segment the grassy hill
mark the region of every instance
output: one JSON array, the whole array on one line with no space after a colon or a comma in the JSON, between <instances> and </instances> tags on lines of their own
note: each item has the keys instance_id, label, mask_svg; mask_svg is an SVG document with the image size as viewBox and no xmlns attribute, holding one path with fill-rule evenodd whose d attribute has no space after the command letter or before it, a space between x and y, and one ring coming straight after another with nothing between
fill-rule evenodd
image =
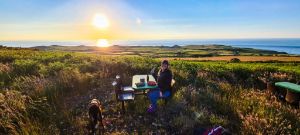
<instances>
[{"instance_id":1,"label":"grassy hill","mask_svg":"<svg viewBox=\"0 0 300 135\"><path fill-rule=\"evenodd\" d=\"M52 51L41 51L36 49L0 48L0 134L88 134L88 123L87 108L88 102L93 98L97 98L102 102L104 119L106 126L106 134L150 133L167 134L192 134L196 128L209 128L219 124L234 134L296 134L300 132L300 113L299 109L284 102L278 95L284 95L284 90L271 94L266 89L267 83L273 83L277 81L288 81L296 83L300 81L300 63L292 62L279 63L275 62L262 63L258 62L241 62L237 63L220 61L208 61L170 60L171 67L176 83L174 87L174 95L169 103L165 105L160 100L159 109L156 115L145 113L150 101L142 96L137 96L135 101L126 104L127 114L120 115L121 106L114 98L114 92L111 83L117 74L122 76L125 85L131 85L132 75L149 73L152 67L159 67L160 60L147 57L135 56L117 56L99 55L98 50L115 48L77 47L69 47L51 46ZM211 48L215 51L222 47L224 51L224 46L187 46L189 51L204 48ZM179 46L172 47L149 47L148 51L169 51ZM119 49L139 52L147 47L114 47ZM97 53L79 53L77 49L88 50L96 50ZM116 49L114 53L121 53Z\"/></svg>"}]
</instances>

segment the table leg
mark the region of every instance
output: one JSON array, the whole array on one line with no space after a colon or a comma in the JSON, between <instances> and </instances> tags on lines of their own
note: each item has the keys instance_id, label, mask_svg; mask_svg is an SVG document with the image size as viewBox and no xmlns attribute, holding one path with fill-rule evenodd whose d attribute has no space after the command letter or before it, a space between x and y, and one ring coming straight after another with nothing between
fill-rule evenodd
<instances>
[{"instance_id":1,"label":"table leg","mask_svg":"<svg viewBox=\"0 0 300 135\"><path fill-rule=\"evenodd\" d=\"M116 101L120 100L118 98L118 94L116 92L115 95Z\"/></svg>"},{"instance_id":2,"label":"table leg","mask_svg":"<svg viewBox=\"0 0 300 135\"><path fill-rule=\"evenodd\" d=\"M144 94L143 92L144 98L145 98L149 97L147 96L147 92L146 91L148 90L149 93L149 89L145 89L147 90L144 90Z\"/></svg>"},{"instance_id":3,"label":"table leg","mask_svg":"<svg viewBox=\"0 0 300 135\"><path fill-rule=\"evenodd\" d=\"M125 114L125 101L122 101L122 113Z\"/></svg>"}]
</instances>

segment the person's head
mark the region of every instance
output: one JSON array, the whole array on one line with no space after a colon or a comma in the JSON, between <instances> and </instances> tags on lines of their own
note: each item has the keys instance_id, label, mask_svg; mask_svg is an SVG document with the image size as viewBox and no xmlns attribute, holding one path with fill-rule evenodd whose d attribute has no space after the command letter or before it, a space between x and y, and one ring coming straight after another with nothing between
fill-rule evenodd
<instances>
[{"instance_id":1,"label":"person's head","mask_svg":"<svg viewBox=\"0 0 300 135\"><path fill-rule=\"evenodd\" d=\"M161 64L161 68L163 71L169 68L169 64L168 60L163 60Z\"/></svg>"}]
</instances>

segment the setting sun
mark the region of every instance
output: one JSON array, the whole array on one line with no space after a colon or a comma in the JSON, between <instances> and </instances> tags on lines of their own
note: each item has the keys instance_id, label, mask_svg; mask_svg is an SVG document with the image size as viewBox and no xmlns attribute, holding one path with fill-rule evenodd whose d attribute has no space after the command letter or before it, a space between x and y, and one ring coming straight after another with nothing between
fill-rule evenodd
<instances>
[{"instance_id":1,"label":"setting sun","mask_svg":"<svg viewBox=\"0 0 300 135\"><path fill-rule=\"evenodd\" d=\"M98 28L103 29L109 27L109 22L108 18L104 15L100 14L96 14L93 19L93 25Z\"/></svg>"},{"instance_id":2,"label":"setting sun","mask_svg":"<svg viewBox=\"0 0 300 135\"><path fill-rule=\"evenodd\" d=\"M106 47L110 46L109 42L105 39L99 39L97 42L97 46L100 47Z\"/></svg>"}]
</instances>

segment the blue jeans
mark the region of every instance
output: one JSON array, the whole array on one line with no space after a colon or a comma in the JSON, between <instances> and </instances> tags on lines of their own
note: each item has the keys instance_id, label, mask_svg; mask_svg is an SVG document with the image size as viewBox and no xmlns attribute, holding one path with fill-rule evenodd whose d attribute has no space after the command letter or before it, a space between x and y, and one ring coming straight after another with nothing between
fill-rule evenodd
<instances>
[{"instance_id":1,"label":"blue jeans","mask_svg":"<svg viewBox=\"0 0 300 135\"><path fill-rule=\"evenodd\" d=\"M154 89L149 92L148 95L149 98L152 106L155 108L157 107L157 101L160 97L160 89L158 88L156 89ZM171 93L170 90L166 90L162 93L162 97L160 98L165 98L170 97Z\"/></svg>"}]
</instances>

